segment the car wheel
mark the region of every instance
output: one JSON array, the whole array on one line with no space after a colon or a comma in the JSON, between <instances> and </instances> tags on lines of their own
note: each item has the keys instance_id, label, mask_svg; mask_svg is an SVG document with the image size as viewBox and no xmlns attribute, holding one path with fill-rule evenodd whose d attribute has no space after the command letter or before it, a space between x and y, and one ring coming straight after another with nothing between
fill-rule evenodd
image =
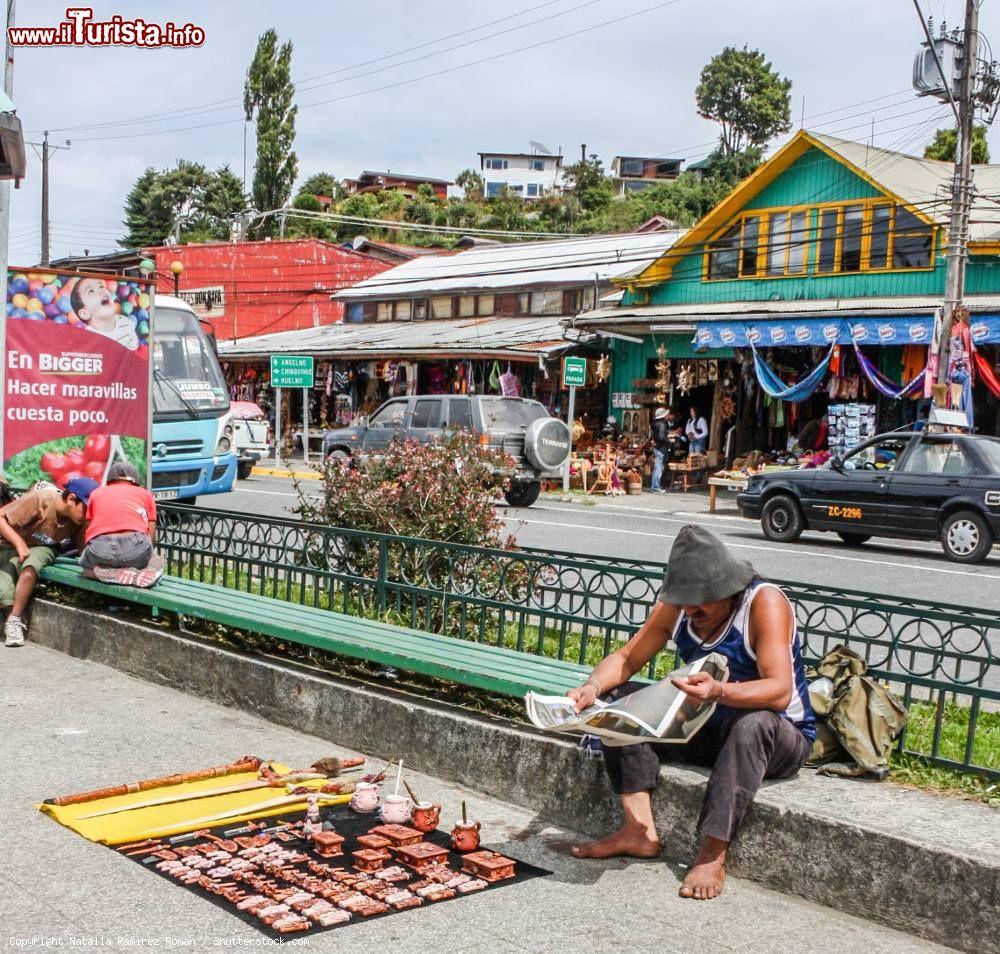
<instances>
[{"instance_id":1,"label":"car wheel","mask_svg":"<svg viewBox=\"0 0 1000 954\"><path fill-rule=\"evenodd\" d=\"M764 534L768 539L778 542L792 542L800 536L805 527L803 515L795 499L790 496L784 494L768 499L762 510L761 523Z\"/></svg>"},{"instance_id":2,"label":"car wheel","mask_svg":"<svg viewBox=\"0 0 1000 954\"><path fill-rule=\"evenodd\" d=\"M846 544L850 546L858 546L862 545L871 539L871 535L851 532L844 532L838 531L837 536Z\"/></svg>"},{"instance_id":3,"label":"car wheel","mask_svg":"<svg viewBox=\"0 0 1000 954\"><path fill-rule=\"evenodd\" d=\"M973 511L961 511L952 515L945 520L941 534L941 542L944 553L951 560L964 563L975 563L982 562L991 550L993 543L991 531L981 516Z\"/></svg>"},{"instance_id":4,"label":"car wheel","mask_svg":"<svg viewBox=\"0 0 1000 954\"><path fill-rule=\"evenodd\" d=\"M509 505L515 507L529 507L536 502L540 494L540 483L513 483L505 493L505 497Z\"/></svg>"},{"instance_id":5,"label":"car wheel","mask_svg":"<svg viewBox=\"0 0 1000 954\"><path fill-rule=\"evenodd\" d=\"M239 461L238 466L237 475L238 479L246 479L250 477L255 463L251 461Z\"/></svg>"},{"instance_id":6,"label":"car wheel","mask_svg":"<svg viewBox=\"0 0 1000 954\"><path fill-rule=\"evenodd\" d=\"M349 465L351 459L349 454L345 451L341 449L335 449L327 456L326 461L329 463L337 464L343 467Z\"/></svg>"}]
</instances>

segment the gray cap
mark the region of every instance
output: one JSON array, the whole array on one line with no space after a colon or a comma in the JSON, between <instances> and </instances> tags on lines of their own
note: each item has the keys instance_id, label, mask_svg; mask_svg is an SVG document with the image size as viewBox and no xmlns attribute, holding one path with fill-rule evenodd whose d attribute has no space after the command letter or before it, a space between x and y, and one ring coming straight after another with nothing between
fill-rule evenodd
<instances>
[{"instance_id":1,"label":"gray cap","mask_svg":"<svg viewBox=\"0 0 1000 954\"><path fill-rule=\"evenodd\" d=\"M106 482L109 484L116 481L126 481L139 486L140 480L139 474L135 466L128 462L118 461L111 465L107 473Z\"/></svg>"},{"instance_id":2,"label":"gray cap","mask_svg":"<svg viewBox=\"0 0 1000 954\"><path fill-rule=\"evenodd\" d=\"M692 606L725 599L743 591L757 575L752 565L747 561L735 558L722 541L705 528L691 524L683 526L677 535L669 556L668 566L658 598L660 602L678 606Z\"/></svg>"}]
</instances>

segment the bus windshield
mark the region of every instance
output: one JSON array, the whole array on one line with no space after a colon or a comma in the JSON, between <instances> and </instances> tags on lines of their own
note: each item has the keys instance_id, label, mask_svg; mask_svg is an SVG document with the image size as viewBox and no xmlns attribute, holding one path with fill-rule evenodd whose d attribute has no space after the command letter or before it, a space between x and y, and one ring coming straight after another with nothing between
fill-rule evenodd
<instances>
[{"instance_id":1,"label":"bus windshield","mask_svg":"<svg viewBox=\"0 0 1000 954\"><path fill-rule=\"evenodd\" d=\"M217 417L228 410L230 405L228 390L218 361L195 315L179 309L156 308L154 319L153 379L154 415L155 419L176 419L184 417Z\"/></svg>"}]
</instances>

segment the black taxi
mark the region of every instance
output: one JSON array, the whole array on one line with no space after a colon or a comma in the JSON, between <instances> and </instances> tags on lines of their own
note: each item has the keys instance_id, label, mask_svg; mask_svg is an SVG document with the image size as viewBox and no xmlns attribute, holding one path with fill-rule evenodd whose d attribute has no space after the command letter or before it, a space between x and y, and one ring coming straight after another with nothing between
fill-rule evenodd
<instances>
[{"instance_id":1,"label":"black taxi","mask_svg":"<svg viewBox=\"0 0 1000 954\"><path fill-rule=\"evenodd\" d=\"M745 491L736 498L743 516L760 520L765 537L778 542L795 541L805 529L835 532L848 545L861 545L873 536L939 540L947 557L962 563L982 562L1000 536L1000 438L952 433L894 432L878 436L815 469L794 470L751 476Z\"/></svg>"}]
</instances>

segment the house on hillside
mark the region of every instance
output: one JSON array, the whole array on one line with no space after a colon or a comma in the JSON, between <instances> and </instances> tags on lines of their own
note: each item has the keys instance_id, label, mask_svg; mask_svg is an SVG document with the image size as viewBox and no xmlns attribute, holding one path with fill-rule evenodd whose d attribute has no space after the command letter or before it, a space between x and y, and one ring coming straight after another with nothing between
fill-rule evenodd
<instances>
[{"instance_id":1,"label":"house on hillside","mask_svg":"<svg viewBox=\"0 0 1000 954\"><path fill-rule=\"evenodd\" d=\"M611 177L613 181L616 195L621 197L630 192L640 191L660 183L676 179L680 173L683 160L667 158L614 156L611 165Z\"/></svg>"},{"instance_id":2,"label":"house on hillside","mask_svg":"<svg viewBox=\"0 0 1000 954\"><path fill-rule=\"evenodd\" d=\"M547 194L561 190L563 183L563 156L537 152L525 153L479 152L481 174L484 181L484 193L487 198L494 197L505 187L525 200L535 200Z\"/></svg>"},{"instance_id":3,"label":"house on hillside","mask_svg":"<svg viewBox=\"0 0 1000 954\"><path fill-rule=\"evenodd\" d=\"M447 189L454 183L443 179L397 173L365 170L355 179L343 179L343 185L347 195L385 191L399 192L409 197L417 195L421 185L430 185L436 198L443 199L447 197Z\"/></svg>"},{"instance_id":4,"label":"house on hillside","mask_svg":"<svg viewBox=\"0 0 1000 954\"><path fill-rule=\"evenodd\" d=\"M800 131L652 264L638 268L620 282L625 293L620 304L578 316L574 327L593 333L618 332L641 340L614 340L612 390L621 405L648 408L671 399L684 414L692 406L711 420L711 448L723 451L725 434L735 425L735 451L783 452L804 421L836 416L849 406L854 420L871 416L873 427L883 431L914 420L934 375L924 374L944 293L952 166L804 130ZM971 217L966 299L971 315L967 331L976 351L973 367L995 369L1000 359L1000 207L992 197L1000 192L1000 165L975 166L975 198ZM987 390L990 374L975 374L971 405L978 430L1000 433L1000 401ZM784 398L769 373L793 390Z\"/></svg>"}]
</instances>

